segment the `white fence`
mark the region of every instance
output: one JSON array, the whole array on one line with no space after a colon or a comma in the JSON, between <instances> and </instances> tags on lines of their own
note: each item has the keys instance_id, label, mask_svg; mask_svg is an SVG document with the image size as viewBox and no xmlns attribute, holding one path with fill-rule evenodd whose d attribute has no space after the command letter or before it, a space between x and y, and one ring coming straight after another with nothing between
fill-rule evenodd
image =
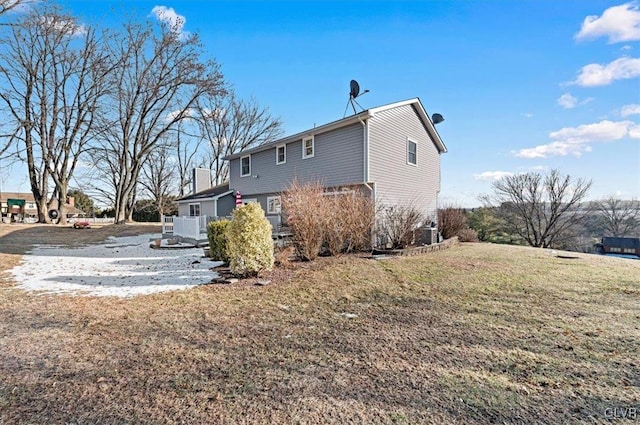
<instances>
[{"instance_id":1,"label":"white fence","mask_svg":"<svg viewBox=\"0 0 640 425\"><path fill-rule=\"evenodd\" d=\"M186 216L181 217L175 216L162 216L162 234L171 234L175 236L197 240L206 239L207 237L207 222L217 219L217 217L199 216L190 217Z\"/></svg>"},{"instance_id":2,"label":"white fence","mask_svg":"<svg viewBox=\"0 0 640 425\"><path fill-rule=\"evenodd\" d=\"M207 240L207 225L210 221L214 221L225 218L229 219L232 217L198 216L162 216L162 234L169 235L196 240ZM280 216L275 217L267 216L271 224L274 235L287 233L281 230Z\"/></svg>"}]
</instances>

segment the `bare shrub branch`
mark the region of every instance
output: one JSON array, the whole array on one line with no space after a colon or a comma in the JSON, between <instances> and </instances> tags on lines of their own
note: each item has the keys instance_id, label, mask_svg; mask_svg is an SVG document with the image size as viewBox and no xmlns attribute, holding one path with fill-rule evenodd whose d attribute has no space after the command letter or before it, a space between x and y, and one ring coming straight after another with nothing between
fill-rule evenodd
<instances>
[{"instance_id":1,"label":"bare shrub branch","mask_svg":"<svg viewBox=\"0 0 640 425\"><path fill-rule=\"evenodd\" d=\"M453 206L445 206L442 208L438 209L438 227L444 239L448 239L457 235L463 230L467 228L467 217L464 211L460 208Z\"/></svg>"},{"instance_id":2,"label":"bare shrub branch","mask_svg":"<svg viewBox=\"0 0 640 425\"><path fill-rule=\"evenodd\" d=\"M414 243L414 232L419 226L425 222L425 215L417 208L411 204L399 205L384 207L380 214L377 225L377 234L383 238L390 245L392 249L401 249Z\"/></svg>"},{"instance_id":3,"label":"bare shrub branch","mask_svg":"<svg viewBox=\"0 0 640 425\"><path fill-rule=\"evenodd\" d=\"M302 185L295 179L287 188L282 197L283 208L287 216L286 221L293 235L293 241L298 257L304 260L312 260L317 257L323 242L324 236L324 228L325 220L323 213L326 205L325 200L322 194L325 191L319 182Z\"/></svg>"}]
</instances>

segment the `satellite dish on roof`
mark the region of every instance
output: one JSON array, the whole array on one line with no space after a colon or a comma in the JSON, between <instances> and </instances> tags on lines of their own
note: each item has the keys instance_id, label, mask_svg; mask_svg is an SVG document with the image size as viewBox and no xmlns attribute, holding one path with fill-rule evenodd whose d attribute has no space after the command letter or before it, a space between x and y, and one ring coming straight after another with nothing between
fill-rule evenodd
<instances>
[{"instance_id":1,"label":"satellite dish on roof","mask_svg":"<svg viewBox=\"0 0 640 425\"><path fill-rule=\"evenodd\" d=\"M359 96L360 92L360 88L359 83L355 80L351 80L350 83L350 96L351 98L355 98Z\"/></svg>"},{"instance_id":2,"label":"satellite dish on roof","mask_svg":"<svg viewBox=\"0 0 640 425\"><path fill-rule=\"evenodd\" d=\"M434 124L436 124L440 123L444 121L444 117L440 114L438 113L434 113L432 116L432 120Z\"/></svg>"},{"instance_id":3,"label":"satellite dish on roof","mask_svg":"<svg viewBox=\"0 0 640 425\"><path fill-rule=\"evenodd\" d=\"M355 115L357 112L355 106L356 104L363 110L362 106L354 99L369 92L368 88L361 93L360 92L360 87L359 83L355 80L350 80L350 89L349 98L343 117L346 116L346 112L350 103Z\"/></svg>"}]
</instances>

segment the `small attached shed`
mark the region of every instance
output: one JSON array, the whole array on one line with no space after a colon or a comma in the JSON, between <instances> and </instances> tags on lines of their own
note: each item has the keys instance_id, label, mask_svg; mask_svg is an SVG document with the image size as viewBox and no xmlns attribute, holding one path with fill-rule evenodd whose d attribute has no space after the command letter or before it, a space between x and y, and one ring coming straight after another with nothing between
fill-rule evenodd
<instances>
[{"instance_id":1,"label":"small attached shed","mask_svg":"<svg viewBox=\"0 0 640 425\"><path fill-rule=\"evenodd\" d=\"M187 216L193 217L196 216L206 216L212 218L230 216L235 206L235 198L234 191L229 189L229 183L220 185L197 192L184 197L177 200L178 206L178 216L182 217Z\"/></svg>"}]
</instances>

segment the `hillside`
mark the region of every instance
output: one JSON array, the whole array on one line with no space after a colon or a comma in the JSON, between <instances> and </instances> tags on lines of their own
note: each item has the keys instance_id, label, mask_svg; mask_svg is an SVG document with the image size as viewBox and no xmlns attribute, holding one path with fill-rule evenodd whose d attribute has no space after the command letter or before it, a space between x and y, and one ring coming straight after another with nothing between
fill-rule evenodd
<instances>
[{"instance_id":1,"label":"hillside","mask_svg":"<svg viewBox=\"0 0 640 425\"><path fill-rule=\"evenodd\" d=\"M346 423L607 423L620 408L640 408L640 262L571 253L579 258L559 258L546 251L523 247L483 244L468 244L424 256L380 261L350 256L297 266L290 280L263 287L203 286L187 291L125 299L43 296L16 290L4 273L0 291L0 423Z\"/></svg>"}]
</instances>

